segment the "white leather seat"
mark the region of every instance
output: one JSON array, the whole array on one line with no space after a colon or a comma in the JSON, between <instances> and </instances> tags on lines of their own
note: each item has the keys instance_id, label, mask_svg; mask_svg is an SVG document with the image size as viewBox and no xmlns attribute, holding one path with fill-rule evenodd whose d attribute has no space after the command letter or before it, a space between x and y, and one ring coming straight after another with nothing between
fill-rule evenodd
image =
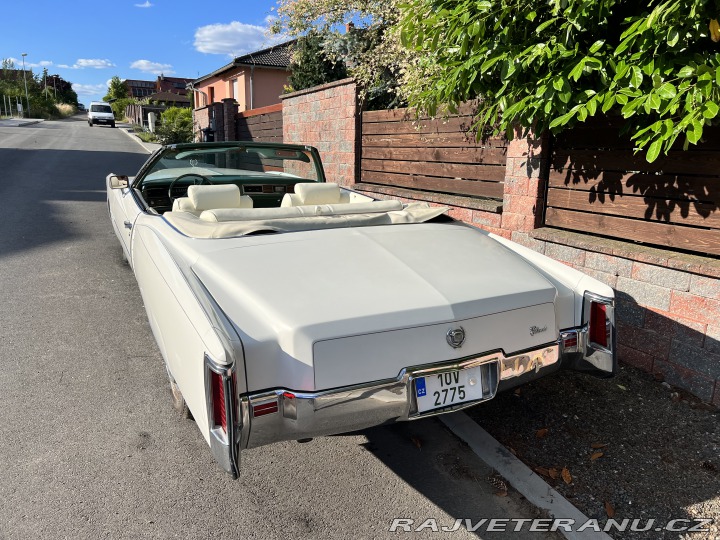
<instances>
[{"instance_id":1,"label":"white leather seat","mask_svg":"<svg viewBox=\"0 0 720 540\"><path fill-rule=\"evenodd\" d=\"M241 197L238 185L229 184L225 185L192 185L188 187L188 196L179 198L174 201L172 211L188 212L198 216L205 210L224 208L253 208L253 202L252 198L246 195Z\"/></svg>"},{"instance_id":2,"label":"white leather seat","mask_svg":"<svg viewBox=\"0 0 720 540\"><path fill-rule=\"evenodd\" d=\"M305 206L310 205L335 204L341 204L350 203L350 197L348 193L341 190L338 184L334 183L297 183L295 186L295 194L285 194L282 200L281 207Z\"/></svg>"}]
</instances>

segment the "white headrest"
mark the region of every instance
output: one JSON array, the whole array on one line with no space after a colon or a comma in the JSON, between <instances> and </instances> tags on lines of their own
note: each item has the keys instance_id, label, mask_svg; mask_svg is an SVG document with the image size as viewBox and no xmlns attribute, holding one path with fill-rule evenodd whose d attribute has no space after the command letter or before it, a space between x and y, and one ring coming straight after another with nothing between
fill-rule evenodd
<instances>
[{"instance_id":1,"label":"white headrest","mask_svg":"<svg viewBox=\"0 0 720 540\"><path fill-rule=\"evenodd\" d=\"M187 193L190 201L196 211L201 211L216 208L240 208L243 204L238 186L233 184L225 185L192 185L188 187Z\"/></svg>"},{"instance_id":2,"label":"white headrest","mask_svg":"<svg viewBox=\"0 0 720 540\"><path fill-rule=\"evenodd\" d=\"M297 183L295 186L295 193L300 200L302 205L329 204L339 203L341 198L341 191L337 183Z\"/></svg>"}]
</instances>

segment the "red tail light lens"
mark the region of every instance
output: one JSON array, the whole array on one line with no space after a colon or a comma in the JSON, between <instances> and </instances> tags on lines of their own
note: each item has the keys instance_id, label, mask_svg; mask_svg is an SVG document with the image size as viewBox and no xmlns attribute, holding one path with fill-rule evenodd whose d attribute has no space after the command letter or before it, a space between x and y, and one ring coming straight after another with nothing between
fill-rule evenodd
<instances>
[{"instance_id":1,"label":"red tail light lens","mask_svg":"<svg viewBox=\"0 0 720 540\"><path fill-rule=\"evenodd\" d=\"M606 313L606 305L595 302L591 302L590 313L590 340L591 342L606 348L608 347L607 316Z\"/></svg>"},{"instance_id":2,"label":"red tail light lens","mask_svg":"<svg viewBox=\"0 0 720 540\"><path fill-rule=\"evenodd\" d=\"M227 432L227 419L225 403L225 390L222 376L212 371L210 371L213 412L213 421L216 426L220 426L226 434Z\"/></svg>"}]
</instances>

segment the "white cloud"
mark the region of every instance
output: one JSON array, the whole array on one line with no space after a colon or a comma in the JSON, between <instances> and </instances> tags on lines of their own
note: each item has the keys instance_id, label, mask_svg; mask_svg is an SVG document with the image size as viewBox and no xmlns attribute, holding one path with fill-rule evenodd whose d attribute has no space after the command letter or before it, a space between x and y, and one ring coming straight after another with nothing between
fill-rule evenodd
<instances>
[{"instance_id":1,"label":"white cloud","mask_svg":"<svg viewBox=\"0 0 720 540\"><path fill-rule=\"evenodd\" d=\"M214 24L200 27L195 31L194 48L200 52L212 54L224 54L232 57L238 56L262 49L285 40L282 36L267 36L267 27L247 24L236 21L226 24Z\"/></svg>"},{"instance_id":2,"label":"white cloud","mask_svg":"<svg viewBox=\"0 0 720 540\"><path fill-rule=\"evenodd\" d=\"M108 88L108 84L97 84L93 85L89 84L85 84L73 83L72 86L73 90L80 96L94 96L99 94L103 94L107 93Z\"/></svg>"},{"instance_id":3,"label":"white cloud","mask_svg":"<svg viewBox=\"0 0 720 540\"><path fill-rule=\"evenodd\" d=\"M72 65L62 64L58 64L57 67L67 69L83 69L87 68L98 69L103 69L112 67L116 67L110 60L106 59L79 59Z\"/></svg>"},{"instance_id":4,"label":"white cloud","mask_svg":"<svg viewBox=\"0 0 720 540\"><path fill-rule=\"evenodd\" d=\"M149 0L146 0L144 3L140 4L134 4L135 7L142 8L149 8L155 5L149 2Z\"/></svg>"},{"instance_id":5,"label":"white cloud","mask_svg":"<svg viewBox=\"0 0 720 540\"><path fill-rule=\"evenodd\" d=\"M137 60L130 65L131 68L140 70L141 71L157 75L163 74L167 75L171 75L176 72L172 69L172 64L164 64L156 62L152 62L148 60Z\"/></svg>"},{"instance_id":6,"label":"white cloud","mask_svg":"<svg viewBox=\"0 0 720 540\"><path fill-rule=\"evenodd\" d=\"M29 62L27 58L25 60L25 65L26 69L39 68L49 67L53 65L53 62L48 60L43 60L37 63ZM6 60L12 61L17 69L22 69L23 63L22 58L18 59L11 57Z\"/></svg>"}]
</instances>

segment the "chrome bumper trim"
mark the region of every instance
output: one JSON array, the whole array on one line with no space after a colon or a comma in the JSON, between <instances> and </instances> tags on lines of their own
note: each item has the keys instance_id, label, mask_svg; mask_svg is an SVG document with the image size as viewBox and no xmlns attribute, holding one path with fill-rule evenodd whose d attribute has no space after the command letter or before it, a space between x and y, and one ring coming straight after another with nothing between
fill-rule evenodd
<instances>
[{"instance_id":1,"label":"chrome bumper trim","mask_svg":"<svg viewBox=\"0 0 720 540\"><path fill-rule=\"evenodd\" d=\"M395 379L312 393L278 389L241 397L241 403L247 406L249 421L243 428L249 428L249 436L243 438L244 447L251 448L286 440L293 440L354 431L392 422L418 419L463 409L494 398L499 381L537 372L542 368L556 364L560 358L560 346L556 343L506 358L501 352L431 365L404 368ZM478 366L483 368L484 398L418 414L413 382L416 378L451 371L468 369ZM278 402L278 412L252 418L253 407Z\"/></svg>"}]
</instances>

